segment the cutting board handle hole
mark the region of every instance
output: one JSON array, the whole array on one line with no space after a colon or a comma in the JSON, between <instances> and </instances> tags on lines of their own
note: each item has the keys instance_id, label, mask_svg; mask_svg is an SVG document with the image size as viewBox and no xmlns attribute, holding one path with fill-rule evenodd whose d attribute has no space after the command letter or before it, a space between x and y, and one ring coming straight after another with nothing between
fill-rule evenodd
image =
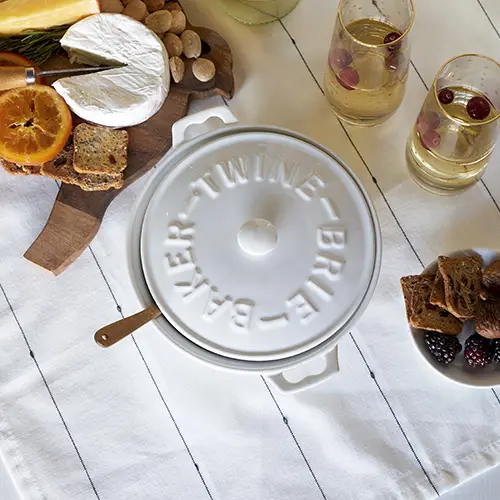
<instances>
[{"instance_id":1,"label":"cutting board handle hole","mask_svg":"<svg viewBox=\"0 0 500 500\"><path fill-rule=\"evenodd\" d=\"M210 45L203 40L201 42L202 47L201 51L201 55L204 56L210 53L211 52L211 48Z\"/></svg>"}]
</instances>

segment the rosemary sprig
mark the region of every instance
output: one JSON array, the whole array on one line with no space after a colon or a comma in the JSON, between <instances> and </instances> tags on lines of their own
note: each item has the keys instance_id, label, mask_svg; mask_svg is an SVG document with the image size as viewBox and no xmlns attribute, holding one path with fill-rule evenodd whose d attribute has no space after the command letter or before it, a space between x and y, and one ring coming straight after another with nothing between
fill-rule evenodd
<instances>
[{"instance_id":1,"label":"rosemary sprig","mask_svg":"<svg viewBox=\"0 0 500 500\"><path fill-rule=\"evenodd\" d=\"M36 64L41 65L51 57L59 53L63 50L59 42L69 27L69 25L64 25L50 28L46 30L32 30L23 32L22 34L8 37L0 36L0 52L11 52L18 53L26 57Z\"/></svg>"}]
</instances>

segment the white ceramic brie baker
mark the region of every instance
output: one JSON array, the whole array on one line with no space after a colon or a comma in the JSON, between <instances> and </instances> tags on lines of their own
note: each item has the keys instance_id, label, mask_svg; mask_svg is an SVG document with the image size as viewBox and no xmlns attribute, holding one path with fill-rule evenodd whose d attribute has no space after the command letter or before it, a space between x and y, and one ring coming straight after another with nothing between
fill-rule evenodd
<instances>
[{"instance_id":1,"label":"white ceramic brie baker","mask_svg":"<svg viewBox=\"0 0 500 500\"><path fill-rule=\"evenodd\" d=\"M156 327L175 345L195 358L216 367L265 375L284 392L293 392L316 385L338 371L336 344L362 314L372 296L379 273L381 254L380 232L374 209L364 189L348 167L323 147L293 132L271 127L227 126L237 121L227 107L218 107L184 118L173 126L173 148L158 164L157 171L136 204L129 233L128 264L135 290L143 308L155 303L164 314L154 321ZM286 379L285 371L319 355L327 359L324 370L294 383ZM191 125L205 123L211 117L218 117L227 125L185 142L186 131Z\"/></svg>"}]
</instances>

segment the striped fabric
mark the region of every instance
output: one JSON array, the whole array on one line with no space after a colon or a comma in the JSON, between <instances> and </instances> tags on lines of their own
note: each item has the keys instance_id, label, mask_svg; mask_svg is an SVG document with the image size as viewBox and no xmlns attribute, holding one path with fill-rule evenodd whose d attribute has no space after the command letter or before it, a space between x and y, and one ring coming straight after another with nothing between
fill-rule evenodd
<instances>
[{"instance_id":1,"label":"striped fabric","mask_svg":"<svg viewBox=\"0 0 500 500\"><path fill-rule=\"evenodd\" d=\"M370 306L354 330L340 341L340 374L314 389L292 396L281 395L261 376L226 373L198 363L175 349L149 326L107 351L93 344L94 331L139 309L126 272L125 235L131 206L147 179L141 179L114 201L95 240L74 265L56 279L21 257L44 225L57 191L56 184L48 179L11 177L0 171L0 451L24 499L31 500L307 500L432 499L500 462L500 390L475 391L452 384L429 371L410 342L398 277L418 272L441 252L470 247L500 248L500 183L498 153L481 183L459 197L436 197L421 191L408 177L404 157L405 140L438 67L447 59L462 52L481 52L500 59L500 10L495 0L463 0L458 8L455 0L417 0L417 20L413 34L413 55L405 101L396 115L384 126L364 131L342 125L328 107L322 91L322 80L335 11L335 2L304 0L284 22L257 28L243 26L223 14L215 2L181 1L193 24L211 27L228 39L234 53L237 94L228 106L243 123L264 123L294 129L329 147L353 168L374 201L383 231L384 253L380 281ZM219 98L194 104L193 109L221 103Z\"/></svg>"}]
</instances>

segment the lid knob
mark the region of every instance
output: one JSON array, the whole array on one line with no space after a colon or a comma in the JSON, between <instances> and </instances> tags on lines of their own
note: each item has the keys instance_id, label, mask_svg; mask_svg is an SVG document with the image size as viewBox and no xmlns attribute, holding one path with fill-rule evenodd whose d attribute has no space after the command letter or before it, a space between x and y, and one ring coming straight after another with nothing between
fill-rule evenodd
<instances>
[{"instance_id":1,"label":"lid knob","mask_svg":"<svg viewBox=\"0 0 500 500\"><path fill-rule=\"evenodd\" d=\"M238 243L241 249L252 256L262 256L267 254L274 249L278 240L278 236L275 226L266 220L260 218L256 218L248 221L243 224L240 229L237 236Z\"/></svg>"}]
</instances>

